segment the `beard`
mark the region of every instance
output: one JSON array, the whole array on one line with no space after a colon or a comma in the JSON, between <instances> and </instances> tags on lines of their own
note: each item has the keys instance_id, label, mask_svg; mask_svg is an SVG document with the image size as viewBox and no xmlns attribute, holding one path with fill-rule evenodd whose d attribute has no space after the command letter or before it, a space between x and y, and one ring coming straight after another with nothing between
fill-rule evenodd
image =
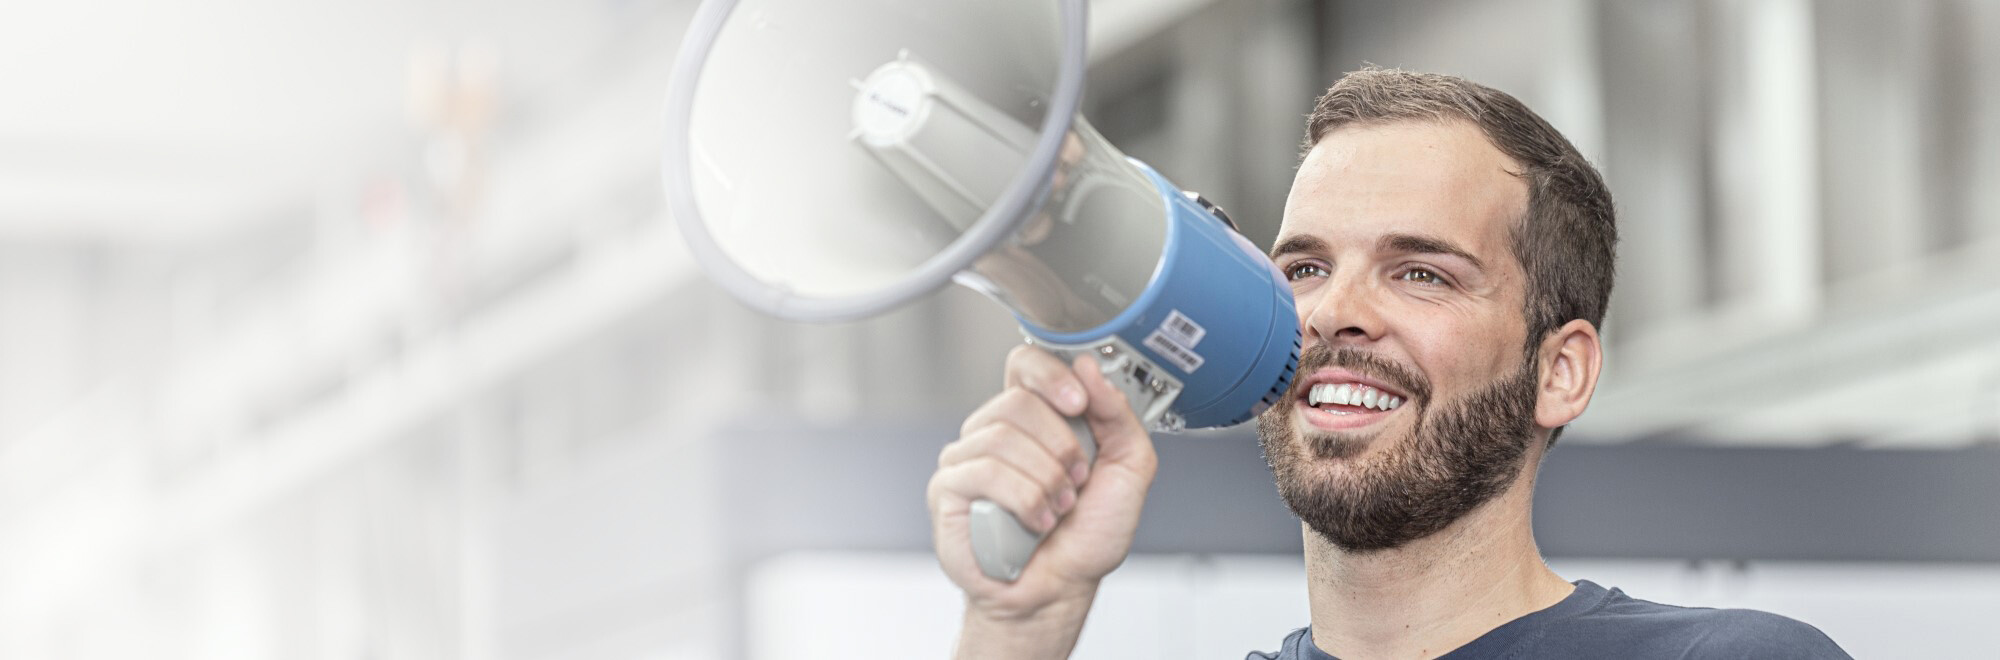
<instances>
[{"instance_id":1,"label":"beard","mask_svg":"<svg viewBox=\"0 0 2000 660\"><path fill-rule=\"evenodd\" d=\"M1404 406L1417 416L1407 437L1399 438L1308 430L1301 438L1293 422L1292 405L1275 406L1258 416L1259 439L1284 502L1311 530L1345 552L1365 552L1392 549L1440 531L1505 490L1518 477L1531 440L1537 380L1531 353L1516 371L1479 390L1433 406L1429 383L1413 370L1349 346L1336 351L1319 344L1302 354L1297 372L1302 376L1325 366L1338 366L1382 380L1408 393L1411 401ZM1373 456L1355 464L1344 474L1334 474L1313 465L1320 460L1353 458L1378 439L1389 442ZM1295 383L1287 403L1297 401L1299 384Z\"/></svg>"}]
</instances>

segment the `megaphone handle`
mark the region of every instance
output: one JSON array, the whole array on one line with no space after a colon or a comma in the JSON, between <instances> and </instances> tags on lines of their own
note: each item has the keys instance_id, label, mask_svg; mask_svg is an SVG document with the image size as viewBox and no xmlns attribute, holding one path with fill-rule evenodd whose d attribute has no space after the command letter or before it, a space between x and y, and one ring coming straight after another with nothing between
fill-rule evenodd
<instances>
[{"instance_id":1,"label":"megaphone handle","mask_svg":"<svg viewBox=\"0 0 2000 660\"><path fill-rule=\"evenodd\" d=\"M1014 516L990 500L980 499L971 503L969 520L972 548L976 562L985 575L996 580L1011 582L1017 579L1044 536L1028 529ZM1096 446L1093 435L1086 420L1080 416L1068 418L1068 423L1078 439L1087 460L1095 461Z\"/></svg>"}]
</instances>

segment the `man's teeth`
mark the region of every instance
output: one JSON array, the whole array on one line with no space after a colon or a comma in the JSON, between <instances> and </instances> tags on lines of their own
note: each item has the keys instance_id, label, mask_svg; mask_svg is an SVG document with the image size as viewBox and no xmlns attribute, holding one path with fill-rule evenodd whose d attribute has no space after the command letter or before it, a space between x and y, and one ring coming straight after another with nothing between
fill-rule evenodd
<instances>
[{"instance_id":1,"label":"man's teeth","mask_svg":"<svg viewBox=\"0 0 2000 660\"><path fill-rule=\"evenodd\" d=\"M1317 406L1326 403L1356 406L1386 411L1400 407L1404 401L1401 397L1394 396L1366 386L1350 384L1318 384L1309 389L1308 401L1309 405Z\"/></svg>"}]
</instances>

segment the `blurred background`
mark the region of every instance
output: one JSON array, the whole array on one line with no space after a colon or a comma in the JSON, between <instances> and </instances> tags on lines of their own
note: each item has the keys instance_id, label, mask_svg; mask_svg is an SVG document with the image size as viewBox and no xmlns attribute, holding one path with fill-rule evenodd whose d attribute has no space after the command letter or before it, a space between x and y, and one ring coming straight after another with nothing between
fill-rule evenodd
<instances>
[{"instance_id":1,"label":"blurred background","mask_svg":"<svg viewBox=\"0 0 2000 660\"><path fill-rule=\"evenodd\" d=\"M834 658L942 656L952 645L960 601L929 558L922 486L961 417L997 389L1003 353L1020 339L1001 308L958 288L870 322L805 327L757 317L700 278L664 210L658 178L663 90L693 0L105 1L0 5L0 658ZM1087 116L1114 144L1221 204L1264 246L1275 235L1312 98L1363 62L1458 74L1516 94L1563 130L1610 178L1625 236L1599 397L1544 465L1535 525L1556 570L1667 603L1767 608L1817 625L1860 657L1992 657L2000 647L2000 298L2000 3L1987 0L1504 0L1094 0ZM1159 437L1163 466L1132 560L1108 581L1077 657L1240 657L1307 623L1298 525L1277 499L1249 428Z\"/></svg>"}]
</instances>

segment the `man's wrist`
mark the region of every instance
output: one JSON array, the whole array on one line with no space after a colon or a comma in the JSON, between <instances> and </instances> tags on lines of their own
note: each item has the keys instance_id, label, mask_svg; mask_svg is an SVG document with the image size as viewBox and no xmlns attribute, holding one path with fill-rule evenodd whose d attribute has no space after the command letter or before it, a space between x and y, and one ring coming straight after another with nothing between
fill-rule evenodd
<instances>
[{"instance_id":1,"label":"man's wrist","mask_svg":"<svg viewBox=\"0 0 2000 660\"><path fill-rule=\"evenodd\" d=\"M1017 659L1066 658L1074 645L1094 599L1095 585L1087 589L1032 608L1012 607L1001 603L968 601L956 655L960 660L983 659Z\"/></svg>"}]
</instances>

